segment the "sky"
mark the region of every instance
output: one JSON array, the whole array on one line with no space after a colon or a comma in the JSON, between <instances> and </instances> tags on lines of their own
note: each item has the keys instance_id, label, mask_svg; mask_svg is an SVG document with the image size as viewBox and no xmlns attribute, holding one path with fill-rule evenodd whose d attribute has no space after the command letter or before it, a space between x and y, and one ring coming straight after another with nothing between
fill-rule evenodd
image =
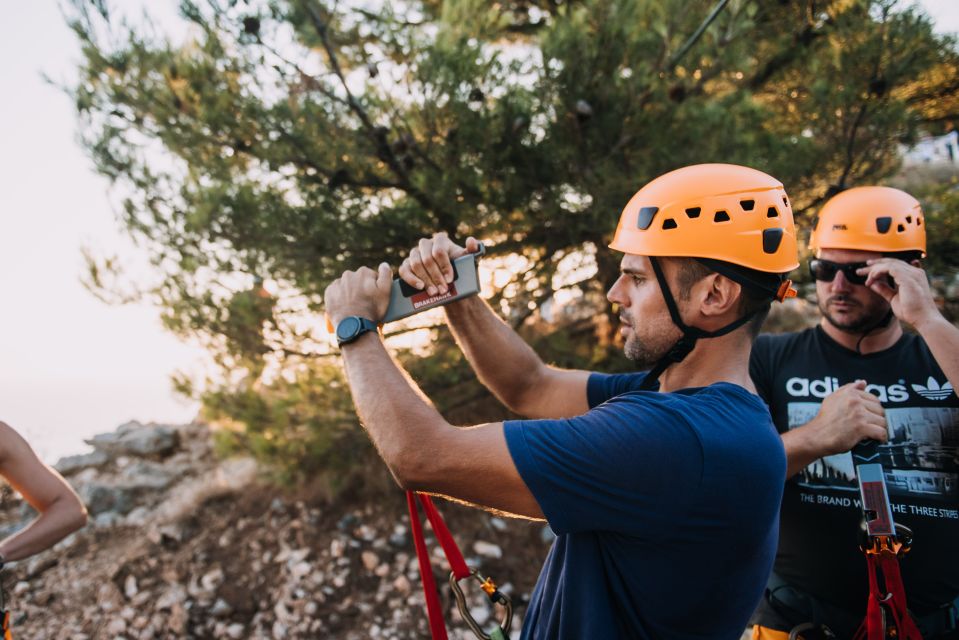
<instances>
[{"instance_id":1,"label":"sky","mask_svg":"<svg viewBox=\"0 0 959 640\"><path fill-rule=\"evenodd\" d=\"M199 407L173 393L169 375L179 370L199 374L204 368L203 352L195 345L184 343L161 328L158 310L147 305L109 306L96 299L81 286L82 247L134 261L140 254L121 230L107 181L95 173L91 162L76 143L77 121L69 97L42 77L70 85L80 56L77 42L66 26L55 0L5 3L0 30L0 248L0 291L4 292L0 313L0 418L23 434L46 462L53 462L60 456L84 451L83 439L112 429L129 420L177 423L192 420ZM176 0L111 2L135 16L144 5L161 26L176 36L182 31L175 14ZM959 2L955 0L925 0L921 3L943 32L959 32Z\"/></svg>"}]
</instances>

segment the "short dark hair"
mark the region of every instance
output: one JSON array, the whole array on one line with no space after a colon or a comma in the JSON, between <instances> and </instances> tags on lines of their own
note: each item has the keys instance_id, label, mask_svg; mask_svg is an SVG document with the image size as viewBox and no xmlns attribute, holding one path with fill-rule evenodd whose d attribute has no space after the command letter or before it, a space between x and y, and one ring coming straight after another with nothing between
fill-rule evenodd
<instances>
[{"instance_id":1,"label":"short dark hair","mask_svg":"<svg viewBox=\"0 0 959 640\"><path fill-rule=\"evenodd\" d=\"M751 320L745 324L747 333L750 339L755 339L759 334L762 326L770 310L771 302L771 295L750 286L742 285L738 311L741 317L755 313ZM677 280L679 287L679 297L683 300L689 300L692 286L697 282L715 271L696 259L685 257L683 258L671 258L677 265Z\"/></svg>"}]
</instances>

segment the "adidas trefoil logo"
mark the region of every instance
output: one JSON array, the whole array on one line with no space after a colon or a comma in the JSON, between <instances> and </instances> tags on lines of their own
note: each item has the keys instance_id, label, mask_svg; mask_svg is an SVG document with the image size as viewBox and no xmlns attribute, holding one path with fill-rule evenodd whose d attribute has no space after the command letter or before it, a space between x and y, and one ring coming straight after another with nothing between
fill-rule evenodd
<instances>
[{"instance_id":1,"label":"adidas trefoil logo","mask_svg":"<svg viewBox=\"0 0 959 640\"><path fill-rule=\"evenodd\" d=\"M953 391L952 383L948 382L941 386L931 375L927 381L926 386L918 384L912 384L912 389L925 398L933 400L945 400Z\"/></svg>"}]
</instances>

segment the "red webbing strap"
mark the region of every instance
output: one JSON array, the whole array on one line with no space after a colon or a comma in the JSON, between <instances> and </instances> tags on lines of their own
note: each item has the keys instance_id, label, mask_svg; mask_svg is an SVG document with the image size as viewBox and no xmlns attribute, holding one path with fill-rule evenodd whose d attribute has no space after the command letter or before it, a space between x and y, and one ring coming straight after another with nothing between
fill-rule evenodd
<instances>
[{"instance_id":1,"label":"red webbing strap","mask_svg":"<svg viewBox=\"0 0 959 640\"><path fill-rule=\"evenodd\" d=\"M884 640L886 636L886 626L883 622L883 616L881 602L886 605L886 609L891 615L893 624L898 631L898 638L902 640L922 640L922 637L907 609L905 592L896 553L885 549L877 553L866 553L869 582L869 592L866 616L855 636L855 640ZM880 569L882 571L885 587L885 593L879 588L877 574Z\"/></svg>"},{"instance_id":2,"label":"red webbing strap","mask_svg":"<svg viewBox=\"0 0 959 640\"><path fill-rule=\"evenodd\" d=\"M444 521L435 506L429 495L417 494L433 530L440 544L443 549L452 572L458 581L470 576L471 572L465 561L461 552Z\"/></svg>"},{"instance_id":3,"label":"red webbing strap","mask_svg":"<svg viewBox=\"0 0 959 640\"><path fill-rule=\"evenodd\" d=\"M883 572L886 589L892 595L893 609L897 628L899 632L899 638L903 640L921 640L921 635L908 611L905 590L903 585L897 556L892 552L880 554L878 561Z\"/></svg>"},{"instance_id":4,"label":"red webbing strap","mask_svg":"<svg viewBox=\"0 0 959 640\"><path fill-rule=\"evenodd\" d=\"M406 495L410 518L411 526L427 608L427 612L433 640L448 640L444 619L437 588L430 563L428 551L425 542L414 492L407 491Z\"/></svg>"}]
</instances>

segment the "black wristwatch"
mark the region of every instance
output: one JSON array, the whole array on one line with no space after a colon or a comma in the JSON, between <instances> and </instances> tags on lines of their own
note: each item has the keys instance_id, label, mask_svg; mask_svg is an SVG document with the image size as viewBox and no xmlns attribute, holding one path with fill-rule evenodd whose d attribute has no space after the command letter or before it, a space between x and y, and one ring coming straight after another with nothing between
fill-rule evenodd
<instances>
[{"instance_id":1,"label":"black wristwatch","mask_svg":"<svg viewBox=\"0 0 959 640\"><path fill-rule=\"evenodd\" d=\"M354 341L367 332L377 331L377 324L370 320L359 316L350 316L341 320L337 326L336 331L337 345L342 346Z\"/></svg>"}]
</instances>

